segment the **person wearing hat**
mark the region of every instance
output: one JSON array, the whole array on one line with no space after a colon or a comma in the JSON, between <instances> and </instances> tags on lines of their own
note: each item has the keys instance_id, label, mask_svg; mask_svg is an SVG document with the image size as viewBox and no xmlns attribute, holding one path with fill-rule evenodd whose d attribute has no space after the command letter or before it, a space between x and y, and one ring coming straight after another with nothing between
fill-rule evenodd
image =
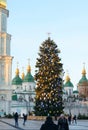
<instances>
[{"instance_id":1,"label":"person wearing hat","mask_svg":"<svg viewBox=\"0 0 88 130\"><path fill-rule=\"evenodd\" d=\"M63 115L65 114L61 114L59 119L58 120L58 129L61 130L69 130L69 127L68 122L65 116Z\"/></svg>"},{"instance_id":2,"label":"person wearing hat","mask_svg":"<svg viewBox=\"0 0 88 130\"><path fill-rule=\"evenodd\" d=\"M41 130L58 130L58 128L56 124L55 125L52 119L52 117L48 116L46 119L45 123L43 124L42 125L40 129Z\"/></svg>"}]
</instances>

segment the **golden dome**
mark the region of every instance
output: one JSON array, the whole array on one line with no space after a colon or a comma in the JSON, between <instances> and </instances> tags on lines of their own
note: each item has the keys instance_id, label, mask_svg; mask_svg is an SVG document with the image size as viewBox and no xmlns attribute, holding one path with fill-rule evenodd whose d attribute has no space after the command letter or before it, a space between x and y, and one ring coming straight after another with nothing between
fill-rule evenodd
<instances>
[{"instance_id":1,"label":"golden dome","mask_svg":"<svg viewBox=\"0 0 88 130\"><path fill-rule=\"evenodd\" d=\"M22 74L22 80L23 80L25 76L24 71Z\"/></svg>"},{"instance_id":2,"label":"golden dome","mask_svg":"<svg viewBox=\"0 0 88 130\"><path fill-rule=\"evenodd\" d=\"M82 75L86 75L85 63L82 70Z\"/></svg>"},{"instance_id":3,"label":"golden dome","mask_svg":"<svg viewBox=\"0 0 88 130\"><path fill-rule=\"evenodd\" d=\"M86 75L86 72L85 68L83 68L82 73L82 75Z\"/></svg>"},{"instance_id":4,"label":"golden dome","mask_svg":"<svg viewBox=\"0 0 88 130\"><path fill-rule=\"evenodd\" d=\"M6 0L0 0L0 7L5 8L6 8L7 4Z\"/></svg>"},{"instance_id":5,"label":"golden dome","mask_svg":"<svg viewBox=\"0 0 88 130\"><path fill-rule=\"evenodd\" d=\"M16 72L16 75L19 75L19 69L17 67L15 74Z\"/></svg>"},{"instance_id":6,"label":"golden dome","mask_svg":"<svg viewBox=\"0 0 88 130\"><path fill-rule=\"evenodd\" d=\"M70 81L70 79L69 74L67 69L66 71L66 75L65 80L66 82Z\"/></svg>"},{"instance_id":7,"label":"golden dome","mask_svg":"<svg viewBox=\"0 0 88 130\"><path fill-rule=\"evenodd\" d=\"M65 79L67 83L67 81L70 81L70 78L68 74L67 74Z\"/></svg>"},{"instance_id":8,"label":"golden dome","mask_svg":"<svg viewBox=\"0 0 88 130\"><path fill-rule=\"evenodd\" d=\"M31 69L30 65L28 65L27 70L27 72L31 72Z\"/></svg>"}]
</instances>

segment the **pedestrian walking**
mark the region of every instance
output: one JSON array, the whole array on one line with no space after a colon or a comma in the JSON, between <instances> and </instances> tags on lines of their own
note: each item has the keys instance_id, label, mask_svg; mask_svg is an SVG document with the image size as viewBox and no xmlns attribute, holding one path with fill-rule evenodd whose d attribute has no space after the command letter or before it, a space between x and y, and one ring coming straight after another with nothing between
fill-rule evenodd
<instances>
[{"instance_id":1,"label":"pedestrian walking","mask_svg":"<svg viewBox=\"0 0 88 130\"><path fill-rule=\"evenodd\" d=\"M45 123L43 124L42 125L40 129L41 130L58 130L58 128L56 124L55 125L52 119L52 117L48 116L46 119Z\"/></svg>"},{"instance_id":2,"label":"pedestrian walking","mask_svg":"<svg viewBox=\"0 0 88 130\"><path fill-rule=\"evenodd\" d=\"M27 114L24 114L23 112L23 118L24 122L23 120L23 124L24 126L27 119Z\"/></svg>"},{"instance_id":3,"label":"pedestrian walking","mask_svg":"<svg viewBox=\"0 0 88 130\"><path fill-rule=\"evenodd\" d=\"M71 124L71 117L72 119L71 115L72 114L68 115L68 122L70 126Z\"/></svg>"},{"instance_id":4,"label":"pedestrian walking","mask_svg":"<svg viewBox=\"0 0 88 130\"><path fill-rule=\"evenodd\" d=\"M70 120L72 120L72 124L74 124L74 115L72 115L72 119Z\"/></svg>"},{"instance_id":5,"label":"pedestrian walking","mask_svg":"<svg viewBox=\"0 0 88 130\"><path fill-rule=\"evenodd\" d=\"M65 114L61 114L59 119L58 120L58 130L69 130L69 128L68 121L64 115Z\"/></svg>"},{"instance_id":6,"label":"pedestrian walking","mask_svg":"<svg viewBox=\"0 0 88 130\"><path fill-rule=\"evenodd\" d=\"M75 124L77 124L77 118L75 114L73 118Z\"/></svg>"},{"instance_id":7,"label":"pedestrian walking","mask_svg":"<svg viewBox=\"0 0 88 130\"><path fill-rule=\"evenodd\" d=\"M17 111L14 115L15 123L15 127L18 127L18 116L19 118Z\"/></svg>"}]
</instances>

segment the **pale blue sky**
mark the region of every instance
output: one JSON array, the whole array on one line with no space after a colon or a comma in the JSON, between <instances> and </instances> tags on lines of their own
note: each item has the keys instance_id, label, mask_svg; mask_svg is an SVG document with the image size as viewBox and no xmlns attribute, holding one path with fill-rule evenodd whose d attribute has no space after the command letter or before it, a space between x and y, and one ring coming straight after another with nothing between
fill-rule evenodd
<instances>
[{"instance_id":1,"label":"pale blue sky","mask_svg":"<svg viewBox=\"0 0 88 130\"><path fill-rule=\"evenodd\" d=\"M24 67L24 71L26 74L26 68L28 64L28 58L30 58L30 63L32 71L31 72L33 76L35 72L36 57L37 58L38 57L39 47L43 41L44 41L48 38L47 32L51 32L51 39L53 39L56 43L61 51L60 57L61 57L64 69L64 71L68 70L71 81L75 87L81 77L81 74L83 66L83 62L85 62L85 67L88 73L88 0L7 0L7 9L9 10L8 27L7 26L8 33L12 35L11 44L11 55L14 56L13 63L13 77L15 76L15 72L17 65L17 61L19 62L20 74L21 76L22 71L22 67ZM88 74L87 75L88 78Z\"/></svg>"}]
</instances>

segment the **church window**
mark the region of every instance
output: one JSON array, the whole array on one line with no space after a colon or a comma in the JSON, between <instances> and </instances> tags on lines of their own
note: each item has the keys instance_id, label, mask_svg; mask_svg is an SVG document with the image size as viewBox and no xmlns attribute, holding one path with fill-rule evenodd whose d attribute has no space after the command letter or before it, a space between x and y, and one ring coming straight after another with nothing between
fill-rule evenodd
<instances>
[{"instance_id":1,"label":"church window","mask_svg":"<svg viewBox=\"0 0 88 130\"><path fill-rule=\"evenodd\" d=\"M26 90L26 84L25 86L25 92Z\"/></svg>"},{"instance_id":2,"label":"church window","mask_svg":"<svg viewBox=\"0 0 88 130\"><path fill-rule=\"evenodd\" d=\"M35 89L35 86L32 88Z\"/></svg>"},{"instance_id":3,"label":"church window","mask_svg":"<svg viewBox=\"0 0 88 130\"><path fill-rule=\"evenodd\" d=\"M4 98L5 97L1 96L1 100L4 100Z\"/></svg>"},{"instance_id":4,"label":"church window","mask_svg":"<svg viewBox=\"0 0 88 130\"><path fill-rule=\"evenodd\" d=\"M69 95L71 95L71 89L69 89Z\"/></svg>"},{"instance_id":5,"label":"church window","mask_svg":"<svg viewBox=\"0 0 88 130\"><path fill-rule=\"evenodd\" d=\"M23 99L22 95L21 97L20 95L18 100L19 100L21 103Z\"/></svg>"},{"instance_id":6,"label":"church window","mask_svg":"<svg viewBox=\"0 0 88 130\"><path fill-rule=\"evenodd\" d=\"M31 84L29 87L29 90L31 90Z\"/></svg>"}]
</instances>

